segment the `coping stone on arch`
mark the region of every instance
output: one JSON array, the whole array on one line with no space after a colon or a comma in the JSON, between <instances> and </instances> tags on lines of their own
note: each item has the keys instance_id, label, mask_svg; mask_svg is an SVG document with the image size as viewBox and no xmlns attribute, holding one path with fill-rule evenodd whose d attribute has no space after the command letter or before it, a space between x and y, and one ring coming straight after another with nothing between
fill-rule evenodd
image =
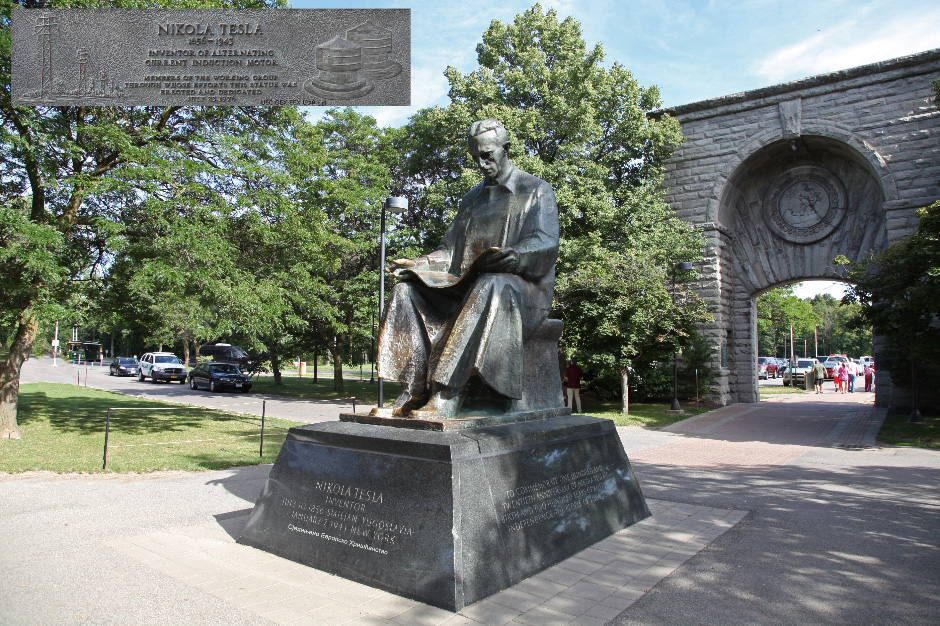
<instances>
[{"instance_id":1,"label":"coping stone on arch","mask_svg":"<svg viewBox=\"0 0 940 626\"><path fill-rule=\"evenodd\" d=\"M884 158L873 146L849 129L833 122L808 119L803 118L800 136L818 136L838 141L849 147L868 163L872 170L877 176L886 203L898 200L897 183ZM706 222L717 222L722 196L729 180L747 160L771 144L786 139L780 127L763 131L754 136L731 156L720 167L706 205Z\"/></svg>"}]
</instances>

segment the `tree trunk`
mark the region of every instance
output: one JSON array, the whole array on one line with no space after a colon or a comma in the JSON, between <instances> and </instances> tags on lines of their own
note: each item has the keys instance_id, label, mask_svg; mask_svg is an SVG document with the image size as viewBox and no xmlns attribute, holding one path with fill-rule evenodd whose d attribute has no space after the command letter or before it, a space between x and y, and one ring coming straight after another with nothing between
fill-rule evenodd
<instances>
[{"instance_id":1,"label":"tree trunk","mask_svg":"<svg viewBox=\"0 0 940 626\"><path fill-rule=\"evenodd\" d=\"M623 368L619 370L621 380L622 392L622 400L621 415L629 415L629 374L627 368Z\"/></svg>"},{"instance_id":2,"label":"tree trunk","mask_svg":"<svg viewBox=\"0 0 940 626\"><path fill-rule=\"evenodd\" d=\"M272 349L270 353L270 358L274 380L275 386L282 386L282 374L280 368L280 363L278 354L276 349Z\"/></svg>"},{"instance_id":3,"label":"tree trunk","mask_svg":"<svg viewBox=\"0 0 940 626\"><path fill-rule=\"evenodd\" d=\"M192 343L192 354L194 359L198 362L199 354L202 344L201 344L194 340Z\"/></svg>"},{"instance_id":4,"label":"tree trunk","mask_svg":"<svg viewBox=\"0 0 940 626\"><path fill-rule=\"evenodd\" d=\"M342 366L343 362L342 357L342 348L343 344L341 338L338 339L330 349L333 360L334 382L334 391L339 392L344 392L344 384Z\"/></svg>"},{"instance_id":5,"label":"tree trunk","mask_svg":"<svg viewBox=\"0 0 940 626\"><path fill-rule=\"evenodd\" d=\"M185 338L182 342L183 348L183 362L186 367L190 366L190 358L189 342Z\"/></svg>"},{"instance_id":6,"label":"tree trunk","mask_svg":"<svg viewBox=\"0 0 940 626\"><path fill-rule=\"evenodd\" d=\"M11 344L7 358L0 365L0 438L22 439L22 434L17 422L17 408L20 374L23 363L28 357L38 331L38 321L28 308L21 313L16 336Z\"/></svg>"}]
</instances>

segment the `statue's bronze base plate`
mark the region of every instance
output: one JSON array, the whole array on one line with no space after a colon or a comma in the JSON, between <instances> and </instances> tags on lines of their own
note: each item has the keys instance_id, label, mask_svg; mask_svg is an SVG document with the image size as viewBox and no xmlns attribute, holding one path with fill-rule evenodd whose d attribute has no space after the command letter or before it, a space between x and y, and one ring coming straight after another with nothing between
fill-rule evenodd
<instances>
[{"instance_id":1,"label":"statue's bronze base plate","mask_svg":"<svg viewBox=\"0 0 940 626\"><path fill-rule=\"evenodd\" d=\"M467 429L530 421L549 419L571 415L571 409L563 406L557 408L543 409L498 415L464 415L454 418L438 418L424 419L394 416L374 415L366 413L340 413L340 421L349 422L424 430L443 431Z\"/></svg>"}]
</instances>

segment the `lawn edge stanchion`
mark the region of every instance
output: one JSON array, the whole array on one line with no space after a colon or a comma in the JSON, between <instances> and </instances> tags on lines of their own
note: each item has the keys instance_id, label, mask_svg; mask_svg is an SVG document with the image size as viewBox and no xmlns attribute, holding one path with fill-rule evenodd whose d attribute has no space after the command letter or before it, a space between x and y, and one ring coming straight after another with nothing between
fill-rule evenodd
<instances>
[{"instance_id":1,"label":"lawn edge stanchion","mask_svg":"<svg viewBox=\"0 0 940 626\"><path fill-rule=\"evenodd\" d=\"M264 428L265 424L266 404L266 400L262 400L262 405L261 428L260 440L259 453L259 458L263 458L263 450Z\"/></svg>"},{"instance_id":2,"label":"lawn edge stanchion","mask_svg":"<svg viewBox=\"0 0 940 626\"><path fill-rule=\"evenodd\" d=\"M111 408L109 405L107 412L106 427L104 443L103 457L103 461L102 470L106 470L109 432L110 422Z\"/></svg>"}]
</instances>

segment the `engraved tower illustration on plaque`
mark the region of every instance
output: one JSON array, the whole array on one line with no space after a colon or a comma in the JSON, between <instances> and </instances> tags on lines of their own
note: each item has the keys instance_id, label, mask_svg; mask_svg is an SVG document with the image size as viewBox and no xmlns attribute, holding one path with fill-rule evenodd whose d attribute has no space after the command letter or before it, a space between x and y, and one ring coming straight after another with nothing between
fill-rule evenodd
<instances>
[{"instance_id":1,"label":"engraved tower illustration on plaque","mask_svg":"<svg viewBox=\"0 0 940 626\"><path fill-rule=\"evenodd\" d=\"M320 76L307 80L304 84L304 89L316 95L332 99L352 99L366 95L374 89L374 84L359 76L362 69L362 47L338 36L316 47L316 64Z\"/></svg>"},{"instance_id":2,"label":"engraved tower illustration on plaque","mask_svg":"<svg viewBox=\"0 0 940 626\"><path fill-rule=\"evenodd\" d=\"M363 73L374 79L387 79L399 75L403 67L397 62L389 58L392 52L392 31L374 24L369 20L351 29L347 30L346 39L353 43L359 44L362 48L362 65Z\"/></svg>"}]
</instances>

